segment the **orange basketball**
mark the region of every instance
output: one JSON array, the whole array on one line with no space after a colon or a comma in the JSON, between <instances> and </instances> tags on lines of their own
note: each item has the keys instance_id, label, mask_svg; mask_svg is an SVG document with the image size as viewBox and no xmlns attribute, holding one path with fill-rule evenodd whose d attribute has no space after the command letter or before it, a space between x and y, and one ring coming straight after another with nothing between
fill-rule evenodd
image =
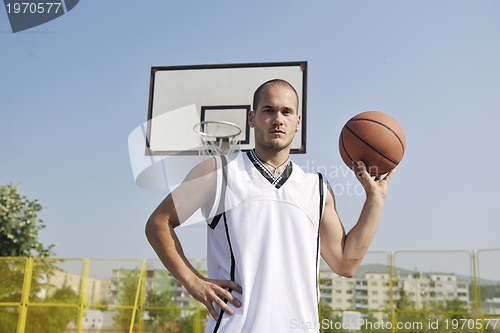
<instances>
[{"instance_id":1,"label":"orange basketball","mask_svg":"<svg viewBox=\"0 0 500 333\"><path fill-rule=\"evenodd\" d=\"M373 176L382 175L392 170L399 164L403 157L405 150L406 141L404 133L397 121L385 113L376 111L368 111L359 114L351 118L343 127L340 135L339 142L340 155L348 167L353 168L357 161L363 161L367 167L368 172Z\"/></svg>"}]
</instances>

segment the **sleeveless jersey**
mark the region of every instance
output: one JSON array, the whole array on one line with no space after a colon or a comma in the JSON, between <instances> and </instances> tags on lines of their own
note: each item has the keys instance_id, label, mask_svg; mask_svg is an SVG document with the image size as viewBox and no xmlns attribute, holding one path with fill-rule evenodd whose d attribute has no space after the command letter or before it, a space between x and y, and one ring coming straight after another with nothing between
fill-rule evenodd
<instances>
[{"instance_id":1,"label":"sleeveless jersey","mask_svg":"<svg viewBox=\"0 0 500 333\"><path fill-rule=\"evenodd\" d=\"M235 314L229 315L216 306L219 316L218 322L210 317L205 332L233 333L281 332L319 332L318 312L319 224L324 207L324 191L326 187L321 174L306 173L297 165L290 161L281 175L275 178L255 155L254 151L234 155L217 157L217 196L212 207L204 212L208 225L208 277L214 279L233 280L242 287L242 294L229 290L243 304L239 309L230 304Z\"/></svg>"}]
</instances>

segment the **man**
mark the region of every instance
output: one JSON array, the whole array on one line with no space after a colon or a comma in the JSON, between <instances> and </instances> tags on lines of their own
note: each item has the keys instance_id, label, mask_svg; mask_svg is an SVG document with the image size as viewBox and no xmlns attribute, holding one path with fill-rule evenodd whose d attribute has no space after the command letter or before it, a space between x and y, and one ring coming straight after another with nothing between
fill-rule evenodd
<instances>
[{"instance_id":1,"label":"man","mask_svg":"<svg viewBox=\"0 0 500 333\"><path fill-rule=\"evenodd\" d=\"M151 215L146 227L146 234L151 244L166 267L185 287L194 298L204 304L211 315L205 332L319 332L317 274L320 253L333 271L343 276L351 277L360 264L378 228L388 184L392 171L383 178L371 178L363 163L359 162L355 172L366 193L366 200L357 223L347 235L337 214L333 194L320 174L305 173L289 159L291 141L301 122L298 112L298 96L294 88L285 80L275 79L262 84L254 94L253 109L247 118L255 134L255 149L250 152L208 159L193 168L181 185L170 194ZM208 226L208 260L209 278L201 276L186 260L174 229L200 208L206 217Z\"/></svg>"}]
</instances>

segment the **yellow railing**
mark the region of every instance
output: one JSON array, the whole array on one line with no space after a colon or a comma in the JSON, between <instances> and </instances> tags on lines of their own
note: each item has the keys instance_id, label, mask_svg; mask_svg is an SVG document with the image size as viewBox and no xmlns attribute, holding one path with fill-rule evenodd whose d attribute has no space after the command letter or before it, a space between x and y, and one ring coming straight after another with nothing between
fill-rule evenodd
<instances>
[{"instance_id":1,"label":"yellow railing","mask_svg":"<svg viewBox=\"0 0 500 333\"><path fill-rule=\"evenodd\" d=\"M95 259L0 257L0 333L48 333L71 332L81 333L94 332L162 332L185 332L202 333L207 316L206 309L187 295L169 276L160 274L164 270L157 259ZM500 332L500 323L492 330L494 323L500 321L500 303L498 313L484 310L481 292L481 281L496 281L500 286L500 249L486 249L475 251L413 251L369 252L363 264L382 265L387 268L389 283L385 290L388 294L388 304L382 308L375 308L368 303L363 310L354 306L350 308L320 307L320 326L323 332L330 332L328 325L332 326L332 332L339 329L323 319L337 317L348 310L386 318L385 327L375 326L375 330L382 332L410 332L409 327L398 326L405 317L418 316L426 320L421 323L427 331L437 332L446 325L447 331L465 332ZM402 274L415 275L419 272L456 272L470 277L469 294L470 303L466 312L449 309L440 310L424 308L411 309L399 308L396 290ZM204 261L195 261L194 265L203 271ZM172 295L173 299L168 299L161 295ZM460 322L452 318L468 318ZM415 273L411 273L410 266L414 266ZM156 326L150 324L156 320Z\"/></svg>"}]
</instances>

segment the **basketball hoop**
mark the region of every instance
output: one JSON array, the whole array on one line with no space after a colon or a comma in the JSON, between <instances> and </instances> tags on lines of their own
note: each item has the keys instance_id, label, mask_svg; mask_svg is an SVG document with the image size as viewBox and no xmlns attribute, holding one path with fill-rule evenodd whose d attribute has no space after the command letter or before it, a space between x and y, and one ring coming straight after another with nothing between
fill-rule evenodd
<instances>
[{"instance_id":1,"label":"basketball hoop","mask_svg":"<svg viewBox=\"0 0 500 333\"><path fill-rule=\"evenodd\" d=\"M236 137L241 133L241 128L236 124L226 121L203 121L196 124L193 129L200 137L201 143L202 145L199 151L201 155L212 155L231 154L237 150L239 141Z\"/></svg>"}]
</instances>

